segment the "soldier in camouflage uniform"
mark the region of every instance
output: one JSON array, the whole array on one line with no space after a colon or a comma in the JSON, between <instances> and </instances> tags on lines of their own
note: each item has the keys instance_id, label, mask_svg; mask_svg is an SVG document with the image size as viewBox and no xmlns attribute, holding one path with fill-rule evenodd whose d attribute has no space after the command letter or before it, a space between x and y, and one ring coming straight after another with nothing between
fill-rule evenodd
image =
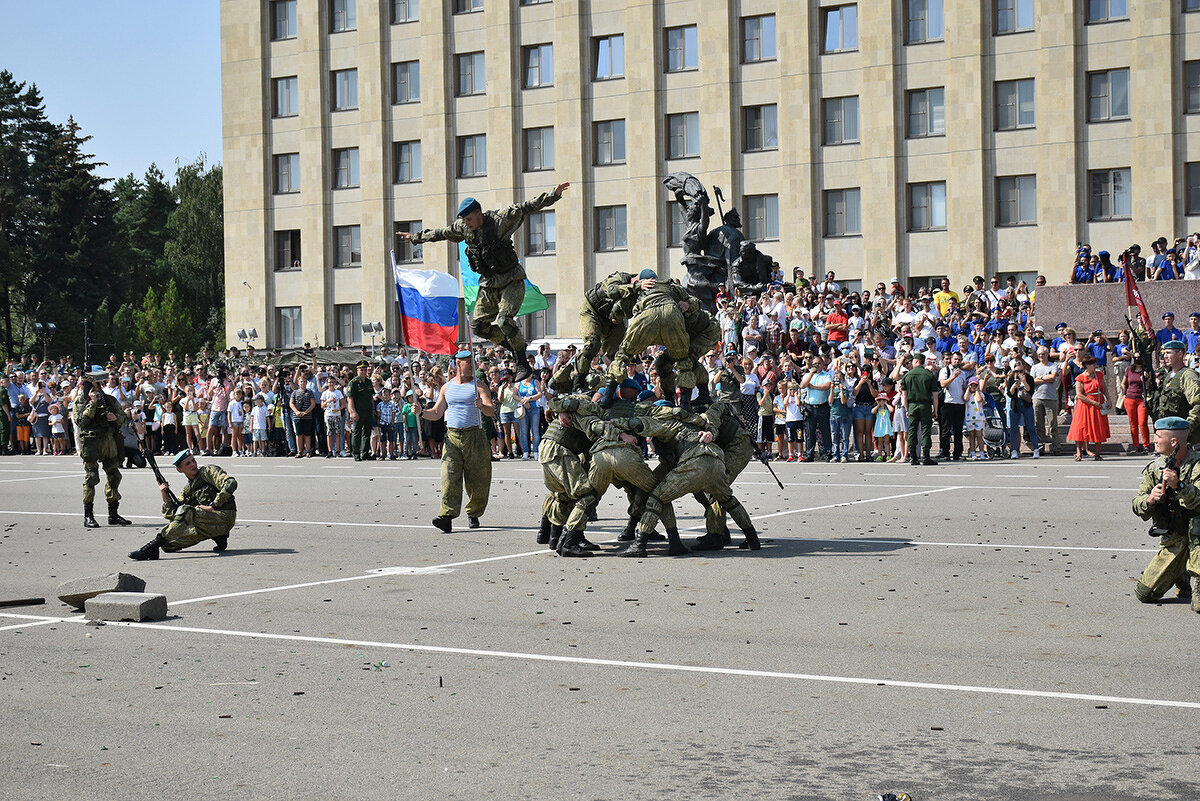
<instances>
[{"instance_id":1,"label":"soldier in camouflage uniform","mask_svg":"<svg viewBox=\"0 0 1200 801\"><path fill-rule=\"evenodd\" d=\"M756 551L760 546L755 528L742 504L733 496L721 451L714 443L713 429L719 429L718 423L725 411L724 404L719 402L712 405L703 416L689 415L681 419L664 419L654 416L633 418L628 423L629 431L676 444L678 462L662 480L647 499L644 512L639 522L634 542L622 552L621 556L642 557L646 555L646 538L654 529L665 503L695 492L705 492L722 504L744 533L745 539L738 547Z\"/></svg>"},{"instance_id":2,"label":"soldier in camouflage uniform","mask_svg":"<svg viewBox=\"0 0 1200 801\"><path fill-rule=\"evenodd\" d=\"M159 486L163 500L162 514L169 521L154 539L139 549L130 553L130 558L138 561L158 559L160 550L173 554L207 539L215 540L213 551L219 553L227 549L229 532L236 523L236 504L234 498L238 481L215 465L198 466L191 450L183 450L173 460L176 470L188 478L188 482L177 500L171 497L169 486L165 482Z\"/></svg>"},{"instance_id":3,"label":"soldier in camouflage uniform","mask_svg":"<svg viewBox=\"0 0 1200 801\"><path fill-rule=\"evenodd\" d=\"M550 411L558 413L542 436L538 458L549 495L543 505L543 520L538 539L538 543L547 543L563 557L586 557L599 547L586 541L583 534L588 512L598 499L588 481L588 471L583 459L592 445L583 432L572 426L571 414L561 411L564 400L556 397L549 404Z\"/></svg>"},{"instance_id":4,"label":"soldier in camouflage uniform","mask_svg":"<svg viewBox=\"0 0 1200 801\"><path fill-rule=\"evenodd\" d=\"M732 405L721 403L722 408L717 419L714 443L722 450L725 469L730 485L734 482L755 454L755 444L753 438L742 424L741 419ZM731 544L731 536L725 520L725 512L719 500L706 494L705 516L706 534L696 540L695 550L719 550Z\"/></svg>"},{"instance_id":5,"label":"soldier in camouflage uniform","mask_svg":"<svg viewBox=\"0 0 1200 801\"><path fill-rule=\"evenodd\" d=\"M526 343L516 319L524 298L526 273L512 244L512 235L529 214L551 206L561 198L570 183L564 183L534 199L498 210L483 212L479 203L473 198L466 198L459 207L456 221L443 228L424 230L416 234L400 233L399 237L417 244L437 241L466 242L466 256L471 267L479 276L479 289L472 315L471 327L475 336L506 347L511 351L516 365L516 382L522 381L531 374L525 351Z\"/></svg>"},{"instance_id":6,"label":"soldier in camouflage uniform","mask_svg":"<svg viewBox=\"0 0 1200 801\"><path fill-rule=\"evenodd\" d=\"M1135 585L1135 596L1144 603L1151 603L1161 598L1172 585L1176 586L1180 597L1191 597L1191 610L1200 613L1200 453L1188 448L1189 423L1180 417L1170 416L1155 420L1155 447L1157 457L1144 469L1139 490L1132 503L1133 512L1144 520L1152 520L1151 535L1160 537L1159 550Z\"/></svg>"},{"instance_id":7,"label":"soldier in camouflage uniform","mask_svg":"<svg viewBox=\"0 0 1200 801\"><path fill-rule=\"evenodd\" d=\"M611 361L625 336L626 322L633 314L633 305L637 296L637 280L632 274L616 271L584 293L580 311L580 335L583 340L583 346L574 359L561 364L550 381L551 388L560 393L582 390L595 357L602 351Z\"/></svg>"},{"instance_id":8,"label":"soldier in camouflage uniform","mask_svg":"<svg viewBox=\"0 0 1200 801\"><path fill-rule=\"evenodd\" d=\"M1161 387L1150 410L1154 418L1176 416L1185 419L1190 425L1189 445L1200 445L1200 377L1195 370L1184 366L1185 354L1185 344L1179 341L1169 341L1162 346L1162 360L1165 370L1161 383Z\"/></svg>"},{"instance_id":9,"label":"soldier in camouflage uniform","mask_svg":"<svg viewBox=\"0 0 1200 801\"><path fill-rule=\"evenodd\" d=\"M99 484L99 466L102 462L106 477L105 497L108 503L110 525L129 525L130 521L120 516L118 510L120 498L119 487L122 477L119 469L124 455L124 440L122 429L126 416L115 398L103 392L93 381L85 379L81 384L78 399L74 402L73 421L79 441L80 453L85 469L85 479L83 487L84 523L85 528L98 528L99 524L94 517L95 486Z\"/></svg>"}]
</instances>

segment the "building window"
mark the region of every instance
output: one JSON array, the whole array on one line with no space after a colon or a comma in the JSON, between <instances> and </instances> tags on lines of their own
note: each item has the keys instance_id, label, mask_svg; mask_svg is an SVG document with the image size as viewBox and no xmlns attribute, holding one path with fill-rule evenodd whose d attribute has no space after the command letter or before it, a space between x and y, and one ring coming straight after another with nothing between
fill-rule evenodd
<instances>
[{"instance_id":1,"label":"building window","mask_svg":"<svg viewBox=\"0 0 1200 801\"><path fill-rule=\"evenodd\" d=\"M744 199L744 207L746 211L746 238L755 242L778 239L779 233L778 194L768 195L747 195Z\"/></svg>"},{"instance_id":2,"label":"building window","mask_svg":"<svg viewBox=\"0 0 1200 801\"><path fill-rule=\"evenodd\" d=\"M274 156L274 194L298 193L300 191L299 156L297 152L287 154L278 154Z\"/></svg>"},{"instance_id":3,"label":"building window","mask_svg":"<svg viewBox=\"0 0 1200 801\"><path fill-rule=\"evenodd\" d=\"M593 38L593 55L595 67L593 77L596 81L624 77L624 37L620 34Z\"/></svg>"},{"instance_id":4,"label":"building window","mask_svg":"<svg viewBox=\"0 0 1200 801\"><path fill-rule=\"evenodd\" d=\"M459 14L477 12L482 11L484 7L483 0L454 0L454 13Z\"/></svg>"},{"instance_id":5,"label":"building window","mask_svg":"<svg viewBox=\"0 0 1200 801\"><path fill-rule=\"evenodd\" d=\"M746 152L778 149L777 105L772 105L752 106L743 108L744 138L744 148Z\"/></svg>"},{"instance_id":6,"label":"building window","mask_svg":"<svg viewBox=\"0 0 1200 801\"><path fill-rule=\"evenodd\" d=\"M416 263L423 261L423 246L408 239L401 239L398 235L402 232L414 235L422 231L422 221L417 220L413 221L399 221L394 224L394 243L393 247L398 263Z\"/></svg>"},{"instance_id":7,"label":"building window","mask_svg":"<svg viewBox=\"0 0 1200 801\"><path fill-rule=\"evenodd\" d=\"M667 159L674 159L699 156L699 112L686 112L688 113L672 114L667 116Z\"/></svg>"},{"instance_id":8,"label":"building window","mask_svg":"<svg viewBox=\"0 0 1200 801\"><path fill-rule=\"evenodd\" d=\"M1184 109L1185 113L1200 113L1200 61L1189 61L1184 63L1184 82L1185 86Z\"/></svg>"},{"instance_id":9,"label":"building window","mask_svg":"<svg viewBox=\"0 0 1200 801\"><path fill-rule=\"evenodd\" d=\"M485 91L484 52L474 52L472 53L460 54L456 57L457 91L458 96L482 95Z\"/></svg>"},{"instance_id":10,"label":"building window","mask_svg":"<svg viewBox=\"0 0 1200 801\"><path fill-rule=\"evenodd\" d=\"M1131 214L1131 193L1130 168L1089 171L1089 219L1096 221L1130 218Z\"/></svg>"},{"instance_id":11,"label":"building window","mask_svg":"<svg viewBox=\"0 0 1200 801\"><path fill-rule=\"evenodd\" d=\"M301 270L301 230L279 230L274 233L275 245L275 262L274 267L275 271Z\"/></svg>"},{"instance_id":12,"label":"building window","mask_svg":"<svg viewBox=\"0 0 1200 801\"><path fill-rule=\"evenodd\" d=\"M348 31L356 29L356 0L330 0L330 9L331 29L333 33Z\"/></svg>"},{"instance_id":13,"label":"building window","mask_svg":"<svg viewBox=\"0 0 1200 801\"><path fill-rule=\"evenodd\" d=\"M1035 121L1035 113L1034 78L996 82L996 129L1000 131L1034 127Z\"/></svg>"},{"instance_id":14,"label":"building window","mask_svg":"<svg viewBox=\"0 0 1200 801\"><path fill-rule=\"evenodd\" d=\"M832 237L861 235L861 222L860 209L861 191L858 187L849 189L829 190L824 191L825 225L825 237Z\"/></svg>"},{"instance_id":15,"label":"building window","mask_svg":"<svg viewBox=\"0 0 1200 801\"><path fill-rule=\"evenodd\" d=\"M946 186L944 182L931 182L909 184L909 231L941 230L946 228Z\"/></svg>"},{"instance_id":16,"label":"building window","mask_svg":"<svg viewBox=\"0 0 1200 801\"><path fill-rule=\"evenodd\" d=\"M548 4L553 0L520 0L519 5L524 6L530 6L542 4Z\"/></svg>"},{"instance_id":17,"label":"building window","mask_svg":"<svg viewBox=\"0 0 1200 801\"><path fill-rule=\"evenodd\" d=\"M486 135L481 134L458 137L458 148L459 178L486 176Z\"/></svg>"},{"instance_id":18,"label":"building window","mask_svg":"<svg viewBox=\"0 0 1200 801\"><path fill-rule=\"evenodd\" d=\"M674 72L698 69L698 52L697 27L693 25L666 29L666 45L667 55L666 72Z\"/></svg>"},{"instance_id":19,"label":"building window","mask_svg":"<svg viewBox=\"0 0 1200 801\"><path fill-rule=\"evenodd\" d=\"M1128 19L1127 0L1087 0L1087 20L1088 24Z\"/></svg>"},{"instance_id":20,"label":"building window","mask_svg":"<svg viewBox=\"0 0 1200 801\"><path fill-rule=\"evenodd\" d=\"M362 307L360 303L351 304L335 304L336 341L344 345L357 345L361 343L362 327Z\"/></svg>"},{"instance_id":21,"label":"building window","mask_svg":"<svg viewBox=\"0 0 1200 801\"><path fill-rule=\"evenodd\" d=\"M352 69L332 71L333 110L336 111L356 109L358 105L357 84L357 69Z\"/></svg>"},{"instance_id":22,"label":"building window","mask_svg":"<svg viewBox=\"0 0 1200 801\"><path fill-rule=\"evenodd\" d=\"M595 208L596 251L604 251L625 250L627 245L626 206L609 206Z\"/></svg>"},{"instance_id":23,"label":"building window","mask_svg":"<svg viewBox=\"0 0 1200 801\"><path fill-rule=\"evenodd\" d=\"M908 138L918 138L936 136L943 136L945 132L944 99L944 88L921 89L908 92Z\"/></svg>"},{"instance_id":24,"label":"building window","mask_svg":"<svg viewBox=\"0 0 1200 801\"><path fill-rule=\"evenodd\" d=\"M525 149L525 171L550 170L554 168L554 127L539 127L524 130Z\"/></svg>"},{"instance_id":25,"label":"building window","mask_svg":"<svg viewBox=\"0 0 1200 801\"><path fill-rule=\"evenodd\" d=\"M823 114L823 144L828 145L834 145L859 142L858 108L859 104L857 95L848 97L828 98L822 100Z\"/></svg>"},{"instance_id":26,"label":"building window","mask_svg":"<svg viewBox=\"0 0 1200 801\"><path fill-rule=\"evenodd\" d=\"M916 44L943 40L943 0L907 0L906 7L906 44Z\"/></svg>"},{"instance_id":27,"label":"building window","mask_svg":"<svg viewBox=\"0 0 1200 801\"><path fill-rule=\"evenodd\" d=\"M391 7L391 20L392 24L398 24L417 21L419 18L419 0L392 0Z\"/></svg>"},{"instance_id":28,"label":"building window","mask_svg":"<svg viewBox=\"0 0 1200 801\"><path fill-rule=\"evenodd\" d=\"M553 48L551 44L540 44L523 48L524 81L524 88L528 89L549 86L553 85Z\"/></svg>"},{"instance_id":29,"label":"building window","mask_svg":"<svg viewBox=\"0 0 1200 801\"><path fill-rule=\"evenodd\" d=\"M684 235L687 229L687 222L684 217L684 213L682 204L676 201L668 201L669 225L669 234L668 247L678 247L682 245Z\"/></svg>"},{"instance_id":30,"label":"building window","mask_svg":"<svg viewBox=\"0 0 1200 801\"><path fill-rule=\"evenodd\" d=\"M276 41L297 38L296 12L297 4L296 0L274 0L271 4L271 40Z\"/></svg>"},{"instance_id":31,"label":"building window","mask_svg":"<svg viewBox=\"0 0 1200 801\"><path fill-rule=\"evenodd\" d=\"M334 189L355 188L359 187L359 148L345 148L343 149L334 149L332 154Z\"/></svg>"},{"instance_id":32,"label":"building window","mask_svg":"<svg viewBox=\"0 0 1200 801\"><path fill-rule=\"evenodd\" d=\"M1185 214L1191 216L1200 215L1200 162L1190 162L1185 165ZM1190 10L1200 10L1200 5L1199 7Z\"/></svg>"},{"instance_id":33,"label":"building window","mask_svg":"<svg viewBox=\"0 0 1200 801\"><path fill-rule=\"evenodd\" d=\"M339 268L346 267L360 267L362 262L361 255L361 239L360 226L356 225L349 226L335 226L333 230L335 251L334 266Z\"/></svg>"},{"instance_id":34,"label":"building window","mask_svg":"<svg viewBox=\"0 0 1200 801\"><path fill-rule=\"evenodd\" d=\"M776 41L776 20L775 15L763 15L742 18L742 62L747 63L775 60L777 56Z\"/></svg>"},{"instance_id":35,"label":"building window","mask_svg":"<svg viewBox=\"0 0 1200 801\"><path fill-rule=\"evenodd\" d=\"M530 214L526 219L526 255L541 255L555 252L556 242L556 219L554 210L547 210Z\"/></svg>"},{"instance_id":36,"label":"building window","mask_svg":"<svg viewBox=\"0 0 1200 801\"><path fill-rule=\"evenodd\" d=\"M528 315L527 341L548 337L557 337L556 312L556 293L544 294L547 302L547 308Z\"/></svg>"},{"instance_id":37,"label":"building window","mask_svg":"<svg viewBox=\"0 0 1200 801\"><path fill-rule=\"evenodd\" d=\"M1034 30L1034 0L996 0L996 33L1003 34Z\"/></svg>"},{"instance_id":38,"label":"building window","mask_svg":"<svg viewBox=\"0 0 1200 801\"><path fill-rule=\"evenodd\" d=\"M281 348L299 347L303 344L302 313L301 307L296 306L276 307L276 314L277 346Z\"/></svg>"},{"instance_id":39,"label":"building window","mask_svg":"<svg viewBox=\"0 0 1200 801\"><path fill-rule=\"evenodd\" d=\"M393 64L393 92L392 103L398 104L418 102L420 98L420 66L418 61L407 61Z\"/></svg>"},{"instance_id":40,"label":"building window","mask_svg":"<svg viewBox=\"0 0 1200 801\"><path fill-rule=\"evenodd\" d=\"M279 118L297 116L299 112L298 107L298 78L294 76L273 79L273 111L273 117Z\"/></svg>"},{"instance_id":41,"label":"building window","mask_svg":"<svg viewBox=\"0 0 1200 801\"><path fill-rule=\"evenodd\" d=\"M421 142L417 140L394 143L393 147L394 183L408 183L421 181Z\"/></svg>"},{"instance_id":42,"label":"building window","mask_svg":"<svg viewBox=\"0 0 1200 801\"><path fill-rule=\"evenodd\" d=\"M823 53L833 53L857 50L857 5L846 5L842 6L822 9L823 35Z\"/></svg>"},{"instance_id":43,"label":"building window","mask_svg":"<svg viewBox=\"0 0 1200 801\"><path fill-rule=\"evenodd\" d=\"M609 120L595 123L596 158L595 163L600 165L624 163L626 159L625 136L625 120Z\"/></svg>"},{"instance_id":44,"label":"building window","mask_svg":"<svg viewBox=\"0 0 1200 801\"><path fill-rule=\"evenodd\" d=\"M997 178L997 225L1002 226L1031 225L1036 223L1036 177L1032 175L1001 177Z\"/></svg>"},{"instance_id":45,"label":"building window","mask_svg":"<svg viewBox=\"0 0 1200 801\"><path fill-rule=\"evenodd\" d=\"M1129 70L1127 68L1087 73L1088 91L1088 121L1093 122L1129 119Z\"/></svg>"},{"instance_id":46,"label":"building window","mask_svg":"<svg viewBox=\"0 0 1200 801\"><path fill-rule=\"evenodd\" d=\"M1200 0L1184 0L1183 11L1186 12L1191 12L1200 11Z\"/></svg>"}]
</instances>

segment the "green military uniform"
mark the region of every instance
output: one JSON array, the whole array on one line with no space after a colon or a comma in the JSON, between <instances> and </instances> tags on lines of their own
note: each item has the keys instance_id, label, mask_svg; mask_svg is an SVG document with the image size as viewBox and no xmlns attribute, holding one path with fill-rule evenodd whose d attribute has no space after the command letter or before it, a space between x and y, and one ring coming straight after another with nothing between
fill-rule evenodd
<instances>
[{"instance_id":1,"label":"green military uniform","mask_svg":"<svg viewBox=\"0 0 1200 801\"><path fill-rule=\"evenodd\" d=\"M574 424L593 442L589 453L588 482L597 499L612 485L634 489L637 494L631 505L642 508L645 499L659 483L658 478L642 457L640 446L621 440L621 433L629 433L624 425L599 418L578 416ZM666 530L678 529L672 507L668 503L663 506L660 516Z\"/></svg>"},{"instance_id":2,"label":"green military uniform","mask_svg":"<svg viewBox=\"0 0 1200 801\"><path fill-rule=\"evenodd\" d=\"M633 306L637 296L637 287L632 283L634 276L618 270L585 292L580 309L580 334L584 344L574 359L561 365L551 380L551 387L560 393L569 391L576 376L587 376L596 356L602 351L611 361L625 336L626 322L633 314Z\"/></svg>"},{"instance_id":3,"label":"green military uniform","mask_svg":"<svg viewBox=\"0 0 1200 801\"><path fill-rule=\"evenodd\" d=\"M519 364L525 364L525 339L515 319L524 299L526 274L512 245L512 235L529 214L551 206L562 196L549 191L533 200L511 205L503 209L483 212L483 224L479 229L472 231L461 218L443 228L425 230L413 235L412 242L421 243L443 241L466 242L466 256L471 267L479 276L479 287L471 323L473 335L508 347Z\"/></svg>"},{"instance_id":4,"label":"green military uniform","mask_svg":"<svg viewBox=\"0 0 1200 801\"><path fill-rule=\"evenodd\" d=\"M741 397L741 385L744 379L744 375L740 375L726 363L722 363L712 381L716 388L714 399L733 405L739 404Z\"/></svg>"},{"instance_id":5,"label":"green military uniform","mask_svg":"<svg viewBox=\"0 0 1200 801\"><path fill-rule=\"evenodd\" d=\"M720 403L715 427L716 431L714 442L722 451L725 468L731 485L753 458L755 447L754 439L744 427L734 408L724 403ZM725 512L719 500L709 496L705 511L706 534L697 540L699 547L722 547L731 543L725 520Z\"/></svg>"},{"instance_id":6,"label":"green military uniform","mask_svg":"<svg viewBox=\"0 0 1200 801\"><path fill-rule=\"evenodd\" d=\"M90 508L94 501L95 488L99 483L99 467L101 463L106 474L105 498L111 504L118 502L121 497L118 489L122 478L119 468L124 454L124 438L121 432L126 416L115 398L97 389L97 399L93 400L87 397L79 397L74 404L73 422L78 435L81 457L84 463L85 477L82 496L86 508ZM111 411L117 419L111 421L106 418Z\"/></svg>"},{"instance_id":7,"label":"green military uniform","mask_svg":"<svg viewBox=\"0 0 1200 801\"><path fill-rule=\"evenodd\" d=\"M0 454L6 453L8 450L11 428L10 423L12 412L7 386L0 386Z\"/></svg>"},{"instance_id":8,"label":"green military uniform","mask_svg":"<svg viewBox=\"0 0 1200 801\"><path fill-rule=\"evenodd\" d=\"M906 392L908 420L908 438L910 461L915 464L919 461L919 453L928 458L932 445L933 405L936 397L941 390L937 377L921 364L917 364L901 378L900 387ZM920 431L922 450L917 450L918 431Z\"/></svg>"},{"instance_id":9,"label":"green military uniform","mask_svg":"<svg viewBox=\"0 0 1200 801\"><path fill-rule=\"evenodd\" d=\"M1135 595L1141 602L1148 603L1160 599L1172 585L1180 584L1182 594L1186 594L1182 579L1190 575L1192 583L1192 609L1200 612L1200 597L1195 592L1196 577L1200 577L1200 453L1189 450L1178 467L1179 489L1171 490L1156 504L1149 504L1149 495L1158 484L1162 483L1167 457L1160 455L1144 468L1138 493L1132 501L1133 512L1144 520L1153 520L1153 532L1161 534L1158 552L1144 570L1135 587ZM1177 416L1158 420L1158 428L1184 429L1186 422Z\"/></svg>"},{"instance_id":10,"label":"green military uniform","mask_svg":"<svg viewBox=\"0 0 1200 801\"><path fill-rule=\"evenodd\" d=\"M465 487L468 498L465 511L469 518L478 518L485 512L489 500L492 471L491 453L486 436L481 426L468 428L447 428L445 435L441 468L441 497L440 516L452 518L459 516L462 505L462 494Z\"/></svg>"},{"instance_id":11,"label":"green military uniform","mask_svg":"<svg viewBox=\"0 0 1200 801\"><path fill-rule=\"evenodd\" d=\"M694 328L700 328L701 318L691 313L696 310L705 315L698 300L676 283L668 281L658 281L648 290L639 290L628 329L608 371L609 380L615 382L624 379L628 365L634 363L648 347L661 345L666 349L656 358L655 363L664 396L673 401L676 387L675 368L679 366L678 385L689 391L696 386L697 378L694 371L700 366L693 356L692 334L689 330L689 319ZM683 302L690 306L687 314L679 307Z\"/></svg>"},{"instance_id":12,"label":"green military uniform","mask_svg":"<svg viewBox=\"0 0 1200 801\"><path fill-rule=\"evenodd\" d=\"M347 385L347 393L348 401L353 407L358 418L353 421L352 434L352 453L357 458L362 458L368 456L370 452L370 436L374 421L374 389L371 379L359 376L354 376Z\"/></svg>"},{"instance_id":13,"label":"green military uniform","mask_svg":"<svg viewBox=\"0 0 1200 801\"><path fill-rule=\"evenodd\" d=\"M563 425L558 419L553 419L541 439L538 455L539 462L542 467L544 480L550 496L543 509L553 525L562 526L577 523L581 530L586 522L587 506L579 510L579 500L591 495L592 490L588 478L588 470L581 456L589 451L590 443L585 435L577 429Z\"/></svg>"},{"instance_id":14,"label":"green military uniform","mask_svg":"<svg viewBox=\"0 0 1200 801\"><path fill-rule=\"evenodd\" d=\"M1154 419L1171 416L1177 416L1187 421L1190 427L1189 446L1200 445L1200 377L1194 369L1185 367L1172 374L1164 377L1161 388L1158 394L1154 411Z\"/></svg>"},{"instance_id":15,"label":"green military uniform","mask_svg":"<svg viewBox=\"0 0 1200 801\"><path fill-rule=\"evenodd\" d=\"M179 497L180 504L163 503L162 514L170 522L160 531L161 549L168 552L176 552L208 539L226 538L236 522L236 505L234 497L238 481L214 464L200 467L196 476L187 483ZM200 506L211 506L213 511L204 511Z\"/></svg>"}]
</instances>

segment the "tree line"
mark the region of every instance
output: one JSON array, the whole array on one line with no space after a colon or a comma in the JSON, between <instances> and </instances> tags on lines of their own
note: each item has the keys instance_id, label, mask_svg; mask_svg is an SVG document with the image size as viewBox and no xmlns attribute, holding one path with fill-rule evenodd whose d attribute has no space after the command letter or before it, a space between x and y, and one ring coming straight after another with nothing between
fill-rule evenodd
<instances>
[{"instance_id":1,"label":"tree line","mask_svg":"<svg viewBox=\"0 0 1200 801\"><path fill-rule=\"evenodd\" d=\"M204 346L224 347L224 286L222 172L220 165L208 165L203 154L191 163L178 165L172 182L152 163L142 178L132 174L114 181L96 174L97 167L107 166L85 151L90 138L71 117L63 126L48 121L37 85L20 82L9 71L0 71L0 357L41 359L44 352L53 360L70 354L79 362L83 356L85 319L92 343L91 361L102 363L109 353L176 351L181 357Z\"/></svg>"}]
</instances>

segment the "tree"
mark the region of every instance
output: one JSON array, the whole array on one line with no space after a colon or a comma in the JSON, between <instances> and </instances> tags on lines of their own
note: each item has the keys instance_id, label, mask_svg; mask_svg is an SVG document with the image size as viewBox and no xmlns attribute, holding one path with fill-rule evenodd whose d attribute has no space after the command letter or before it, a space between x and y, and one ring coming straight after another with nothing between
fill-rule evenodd
<instances>
[{"instance_id":1,"label":"tree","mask_svg":"<svg viewBox=\"0 0 1200 801\"><path fill-rule=\"evenodd\" d=\"M165 250L165 259L170 276L174 278L189 308L194 309L198 340L222 348L224 341L224 258L222 169L219 165L208 167L202 154L195 162L179 167L176 172L175 195L178 203L169 216L167 228L169 237Z\"/></svg>"},{"instance_id":2,"label":"tree","mask_svg":"<svg viewBox=\"0 0 1200 801\"><path fill-rule=\"evenodd\" d=\"M142 180L131 174L116 181L113 191L117 201L116 221L128 252L124 275L129 291L120 300L127 300L139 295L143 287L159 284L167 272L164 260L165 249L169 238L167 227L169 217L176 205L174 192L157 165L152 163Z\"/></svg>"}]
</instances>

